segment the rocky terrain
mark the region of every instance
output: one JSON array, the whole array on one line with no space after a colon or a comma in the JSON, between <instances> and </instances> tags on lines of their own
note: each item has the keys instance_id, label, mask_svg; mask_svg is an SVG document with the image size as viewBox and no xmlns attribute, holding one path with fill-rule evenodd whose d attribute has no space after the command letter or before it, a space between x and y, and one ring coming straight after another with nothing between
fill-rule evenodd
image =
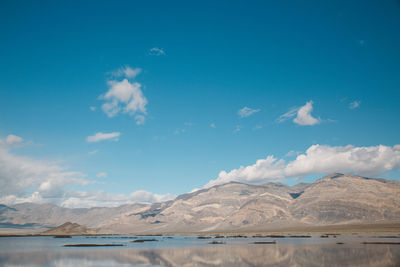
<instances>
[{"instance_id":1,"label":"rocky terrain","mask_svg":"<svg viewBox=\"0 0 400 267\"><path fill-rule=\"evenodd\" d=\"M94 234L97 232L93 229L90 229L84 226L80 225L76 223L67 222L63 224L54 228L48 230L44 232L44 234L53 235L62 235L67 234L71 235L78 234Z\"/></svg>"},{"instance_id":2,"label":"rocky terrain","mask_svg":"<svg viewBox=\"0 0 400 267\"><path fill-rule=\"evenodd\" d=\"M234 182L205 189L179 196L174 200L161 203L124 205L114 208L68 209L49 204L35 204L27 203L8 206L0 205L0 226L11 232L17 228L26 230L39 229L43 230L47 227L54 227L68 221L74 222L91 228L98 228L100 232L109 233L176 232L239 231L276 229L288 227L378 223L400 223L400 182L368 178L352 175L332 174L309 184L302 183L294 186L289 186L279 183L271 183L260 185L251 185Z\"/></svg>"}]
</instances>

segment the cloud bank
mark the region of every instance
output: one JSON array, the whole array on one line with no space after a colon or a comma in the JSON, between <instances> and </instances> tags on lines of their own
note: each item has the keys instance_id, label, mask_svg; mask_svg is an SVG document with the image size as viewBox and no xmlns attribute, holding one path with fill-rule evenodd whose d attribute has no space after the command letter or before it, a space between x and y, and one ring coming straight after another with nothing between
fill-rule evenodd
<instances>
[{"instance_id":1,"label":"cloud bank","mask_svg":"<svg viewBox=\"0 0 400 267\"><path fill-rule=\"evenodd\" d=\"M109 193L102 191L70 191L66 193L65 197L60 204L60 206L70 208L80 208L84 207L88 208L93 207L114 207L126 204L141 203L148 203L161 202L174 199L176 196L172 194L157 194L153 193L143 190L139 190L134 192L129 195L123 194L115 194Z\"/></svg>"},{"instance_id":2,"label":"cloud bank","mask_svg":"<svg viewBox=\"0 0 400 267\"><path fill-rule=\"evenodd\" d=\"M145 203L165 201L175 198L175 195L169 194L157 194L142 190L136 191L129 195L108 193L101 191L76 191L68 189L71 186L85 186L96 182L88 179L86 174L76 171L71 171L57 162L45 160L41 160L13 154L11 150L23 142L23 138L14 135L10 135L5 138L0 140L0 203L9 205L26 202L41 203L52 203L71 208L94 207L112 207L124 204L140 202ZM105 172L96 174L98 178L104 178L108 175ZM100 134L92 138L99 139Z\"/></svg>"},{"instance_id":3,"label":"cloud bank","mask_svg":"<svg viewBox=\"0 0 400 267\"><path fill-rule=\"evenodd\" d=\"M400 145L396 145L392 147L382 145L366 147L356 147L351 145L343 146L313 145L307 149L305 153L297 156L295 160L287 162L283 159L277 159L272 154L263 159L257 160L255 164L246 167L242 166L229 172L221 171L216 179L207 183L204 187L208 187L233 181L248 183L261 183L280 180L291 177L296 177L314 174L327 174L337 172L353 172L360 175L369 176L375 176L387 171L397 169L400 165Z\"/></svg>"},{"instance_id":4,"label":"cloud bank","mask_svg":"<svg viewBox=\"0 0 400 267\"><path fill-rule=\"evenodd\" d=\"M85 185L90 182L84 179L86 175L80 172L70 171L54 162L38 160L27 157L13 155L7 148L0 147L0 202L18 200L18 198L23 198L32 193L32 198L38 200L43 197L50 199L63 197L64 191L64 187L71 185Z\"/></svg>"}]
</instances>

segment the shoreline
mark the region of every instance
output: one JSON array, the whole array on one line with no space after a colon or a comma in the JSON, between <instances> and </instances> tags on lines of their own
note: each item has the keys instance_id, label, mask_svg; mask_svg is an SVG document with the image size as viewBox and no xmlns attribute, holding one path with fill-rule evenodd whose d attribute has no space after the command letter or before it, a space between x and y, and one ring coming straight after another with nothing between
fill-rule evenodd
<instances>
[{"instance_id":1,"label":"shoreline","mask_svg":"<svg viewBox=\"0 0 400 267\"><path fill-rule=\"evenodd\" d=\"M5 233L0 233L0 237L17 237L40 236L56 236L60 235L79 236L97 236L112 235L119 236L124 235L147 236L169 236L173 235L177 236L182 235L234 235L243 234L241 235L273 234L347 234L374 233L396 233L400 235L400 222L398 223L363 224L334 225L314 226L308 226L290 227L278 229L252 229L217 231L202 232L198 231L188 232L163 232L159 233L155 232L132 232L128 233L124 232L118 233L110 233L102 232L96 233L69 233L65 232L53 233L45 233L35 232L17 233L13 232Z\"/></svg>"}]
</instances>

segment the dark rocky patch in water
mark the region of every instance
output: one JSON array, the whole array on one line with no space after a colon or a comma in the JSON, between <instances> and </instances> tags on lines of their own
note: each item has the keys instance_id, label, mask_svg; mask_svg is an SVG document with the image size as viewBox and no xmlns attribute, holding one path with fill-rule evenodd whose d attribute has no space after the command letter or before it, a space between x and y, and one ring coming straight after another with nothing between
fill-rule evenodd
<instances>
[{"instance_id":1,"label":"dark rocky patch in water","mask_svg":"<svg viewBox=\"0 0 400 267\"><path fill-rule=\"evenodd\" d=\"M212 241L207 244L227 244L225 242L219 241Z\"/></svg>"},{"instance_id":2,"label":"dark rocky patch in water","mask_svg":"<svg viewBox=\"0 0 400 267\"><path fill-rule=\"evenodd\" d=\"M250 243L251 244L276 244L276 241L258 241Z\"/></svg>"},{"instance_id":3,"label":"dark rocky patch in water","mask_svg":"<svg viewBox=\"0 0 400 267\"><path fill-rule=\"evenodd\" d=\"M376 245L380 244L385 245L400 245L400 242L362 242L362 244L371 244Z\"/></svg>"},{"instance_id":4,"label":"dark rocky patch in water","mask_svg":"<svg viewBox=\"0 0 400 267\"><path fill-rule=\"evenodd\" d=\"M121 244L67 244L63 246L66 247L104 247L102 246L106 247L123 246L125 245Z\"/></svg>"},{"instance_id":5,"label":"dark rocky patch in water","mask_svg":"<svg viewBox=\"0 0 400 267\"><path fill-rule=\"evenodd\" d=\"M137 243L150 242L159 241L156 239L139 239L135 240L132 241L130 242Z\"/></svg>"}]
</instances>

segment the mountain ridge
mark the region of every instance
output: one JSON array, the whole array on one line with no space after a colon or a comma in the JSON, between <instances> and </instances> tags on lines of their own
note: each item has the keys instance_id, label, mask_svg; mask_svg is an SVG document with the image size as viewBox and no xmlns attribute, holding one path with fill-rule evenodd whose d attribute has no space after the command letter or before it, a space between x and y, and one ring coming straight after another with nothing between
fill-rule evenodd
<instances>
[{"instance_id":1,"label":"mountain ridge","mask_svg":"<svg viewBox=\"0 0 400 267\"><path fill-rule=\"evenodd\" d=\"M0 211L0 224L22 225L39 224L38 231L59 225L69 221L74 222L86 227L100 229L97 231L110 233L177 232L238 231L257 229L269 229L283 227L335 225L396 222L400 222L400 182L387 180L379 178L369 178L348 174L335 173L323 177L312 183L301 183L291 186L280 183L269 183L258 185L251 185L238 182L232 182L180 195L173 200L150 204L127 204L112 208L102 208L104 207L72 209L60 207L53 204L41 204L25 203L7 206L2 205Z\"/></svg>"}]
</instances>

